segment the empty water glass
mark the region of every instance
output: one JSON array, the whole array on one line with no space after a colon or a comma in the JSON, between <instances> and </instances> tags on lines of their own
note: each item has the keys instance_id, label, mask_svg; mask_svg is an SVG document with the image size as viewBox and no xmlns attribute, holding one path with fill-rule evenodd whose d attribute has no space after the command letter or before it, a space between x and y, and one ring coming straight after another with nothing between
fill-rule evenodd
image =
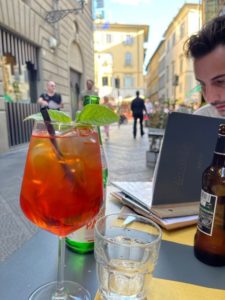
<instances>
[{"instance_id":1,"label":"empty water glass","mask_svg":"<svg viewBox=\"0 0 225 300\"><path fill-rule=\"evenodd\" d=\"M162 233L160 227L152 221L146 218L137 215L111 214L101 218L96 222L95 229L95 256L97 267L97 274L99 285L99 291L101 299L114 300L129 300L127 299L142 300L147 299L153 273L158 257Z\"/></svg>"}]
</instances>

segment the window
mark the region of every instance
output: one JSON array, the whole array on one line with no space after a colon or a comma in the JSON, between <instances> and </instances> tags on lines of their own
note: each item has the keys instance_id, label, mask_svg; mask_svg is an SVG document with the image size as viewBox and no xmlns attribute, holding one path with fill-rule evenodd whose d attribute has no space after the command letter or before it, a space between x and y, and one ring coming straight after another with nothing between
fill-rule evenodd
<instances>
[{"instance_id":1,"label":"window","mask_svg":"<svg viewBox=\"0 0 225 300\"><path fill-rule=\"evenodd\" d=\"M176 33L174 31L172 38L172 46L174 46L176 42Z\"/></svg>"},{"instance_id":2,"label":"window","mask_svg":"<svg viewBox=\"0 0 225 300\"><path fill-rule=\"evenodd\" d=\"M132 75L125 75L124 78L124 87L127 88L133 88L134 86L134 80Z\"/></svg>"},{"instance_id":3,"label":"window","mask_svg":"<svg viewBox=\"0 0 225 300\"><path fill-rule=\"evenodd\" d=\"M169 66L167 66L166 69L166 79L168 83L169 80Z\"/></svg>"},{"instance_id":4,"label":"window","mask_svg":"<svg viewBox=\"0 0 225 300\"><path fill-rule=\"evenodd\" d=\"M162 75L159 79L159 89L163 89L165 86L165 75Z\"/></svg>"},{"instance_id":5,"label":"window","mask_svg":"<svg viewBox=\"0 0 225 300\"><path fill-rule=\"evenodd\" d=\"M180 26L180 38L181 40L184 36L184 33L185 29L184 31L185 27L184 21Z\"/></svg>"},{"instance_id":6,"label":"window","mask_svg":"<svg viewBox=\"0 0 225 300\"><path fill-rule=\"evenodd\" d=\"M175 63L176 62L172 61L171 66L171 76L172 80L175 73Z\"/></svg>"},{"instance_id":7,"label":"window","mask_svg":"<svg viewBox=\"0 0 225 300\"><path fill-rule=\"evenodd\" d=\"M0 28L0 35L2 39L2 55L0 58L0 69L2 70L3 92L4 97L8 99L8 101L14 102L18 101L35 102L36 104L37 98L37 62L38 64L37 55L37 48L28 42L13 34L5 30ZM29 51L25 50L29 49Z\"/></svg>"},{"instance_id":8,"label":"window","mask_svg":"<svg viewBox=\"0 0 225 300\"><path fill-rule=\"evenodd\" d=\"M159 63L159 73L163 71L164 71L165 67L165 56Z\"/></svg>"},{"instance_id":9,"label":"window","mask_svg":"<svg viewBox=\"0 0 225 300\"><path fill-rule=\"evenodd\" d=\"M133 36L129 35L126 35L124 40L124 44L127 45L132 45L134 41Z\"/></svg>"},{"instance_id":10,"label":"window","mask_svg":"<svg viewBox=\"0 0 225 300\"><path fill-rule=\"evenodd\" d=\"M170 40L168 40L167 45L167 51L171 50L170 49Z\"/></svg>"},{"instance_id":11,"label":"window","mask_svg":"<svg viewBox=\"0 0 225 300\"><path fill-rule=\"evenodd\" d=\"M112 43L112 35L110 34L106 34L106 43Z\"/></svg>"},{"instance_id":12,"label":"window","mask_svg":"<svg viewBox=\"0 0 225 300\"><path fill-rule=\"evenodd\" d=\"M104 86L108 86L108 78L109 77L105 76L103 77L102 78L102 85Z\"/></svg>"},{"instance_id":13,"label":"window","mask_svg":"<svg viewBox=\"0 0 225 300\"><path fill-rule=\"evenodd\" d=\"M132 65L132 54L130 52L126 52L125 57L125 65L128 66Z\"/></svg>"},{"instance_id":14,"label":"window","mask_svg":"<svg viewBox=\"0 0 225 300\"><path fill-rule=\"evenodd\" d=\"M37 98L36 81L36 71L31 63L27 63L20 65L16 64L15 57L9 54L5 54L1 59L0 64L3 74L3 83L4 95L5 99L11 102L23 101L30 102L30 101L36 103ZM30 78L32 75L33 82L30 82Z\"/></svg>"},{"instance_id":15,"label":"window","mask_svg":"<svg viewBox=\"0 0 225 300\"><path fill-rule=\"evenodd\" d=\"M166 89L166 99L169 99L169 91L170 90Z\"/></svg>"},{"instance_id":16,"label":"window","mask_svg":"<svg viewBox=\"0 0 225 300\"><path fill-rule=\"evenodd\" d=\"M180 75L183 71L183 55L181 55L180 58Z\"/></svg>"}]
</instances>

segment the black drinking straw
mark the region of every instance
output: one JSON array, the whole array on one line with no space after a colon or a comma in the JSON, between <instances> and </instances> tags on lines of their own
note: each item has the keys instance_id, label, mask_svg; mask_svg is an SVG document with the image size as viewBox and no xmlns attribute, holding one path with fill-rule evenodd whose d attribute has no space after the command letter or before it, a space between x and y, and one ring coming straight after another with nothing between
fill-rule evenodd
<instances>
[{"instance_id":1,"label":"black drinking straw","mask_svg":"<svg viewBox=\"0 0 225 300\"><path fill-rule=\"evenodd\" d=\"M54 148L58 159L60 160L64 160L63 157L63 155L60 150L57 144L57 142L55 138L55 131L53 125L51 124L51 120L48 112L48 108L46 107L44 107L40 110L46 126L48 132L51 137L50 139L52 144ZM64 170L67 177L67 178L71 180L71 181L74 180L74 176L68 166L64 163L61 164L61 165Z\"/></svg>"}]
</instances>

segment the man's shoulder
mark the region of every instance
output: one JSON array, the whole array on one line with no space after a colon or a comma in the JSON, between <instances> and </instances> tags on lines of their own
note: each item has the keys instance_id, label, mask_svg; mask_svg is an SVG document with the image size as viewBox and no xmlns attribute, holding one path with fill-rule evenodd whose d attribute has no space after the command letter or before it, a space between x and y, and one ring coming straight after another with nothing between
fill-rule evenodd
<instances>
[{"instance_id":1,"label":"man's shoulder","mask_svg":"<svg viewBox=\"0 0 225 300\"><path fill-rule=\"evenodd\" d=\"M45 98L46 97L46 93L41 93L39 97L41 98Z\"/></svg>"},{"instance_id":2,"label":"man's shoulder","mask_svg":"<svg viewBox=\"0 0 225 300\"><path fill-rule=\"evenodd\" d=\"M60 95L62 94L57 93L54 94L59 98L63 97Z\"/></svg>"}]
</instances>

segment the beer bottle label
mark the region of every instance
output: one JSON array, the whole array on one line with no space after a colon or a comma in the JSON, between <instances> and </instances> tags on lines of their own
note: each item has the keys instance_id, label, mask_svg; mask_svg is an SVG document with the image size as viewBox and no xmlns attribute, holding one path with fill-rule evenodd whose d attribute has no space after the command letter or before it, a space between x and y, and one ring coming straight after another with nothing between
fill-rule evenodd
<instances>
[{"instance_id":1,"label":"beer bottle label","mask_svg":"<svg viewBox=\"0 0 225 300\"><path fill-rule=\"evenodd\" d=\"M212 194L208 193L203 190L201 190L201 195L200 206L198 224L198 230L199 230L205 234L211 236L212 236L213 229L214 223L215 214L217 202L217 199L218 197Z\"/></svg>"}]
</instances>

